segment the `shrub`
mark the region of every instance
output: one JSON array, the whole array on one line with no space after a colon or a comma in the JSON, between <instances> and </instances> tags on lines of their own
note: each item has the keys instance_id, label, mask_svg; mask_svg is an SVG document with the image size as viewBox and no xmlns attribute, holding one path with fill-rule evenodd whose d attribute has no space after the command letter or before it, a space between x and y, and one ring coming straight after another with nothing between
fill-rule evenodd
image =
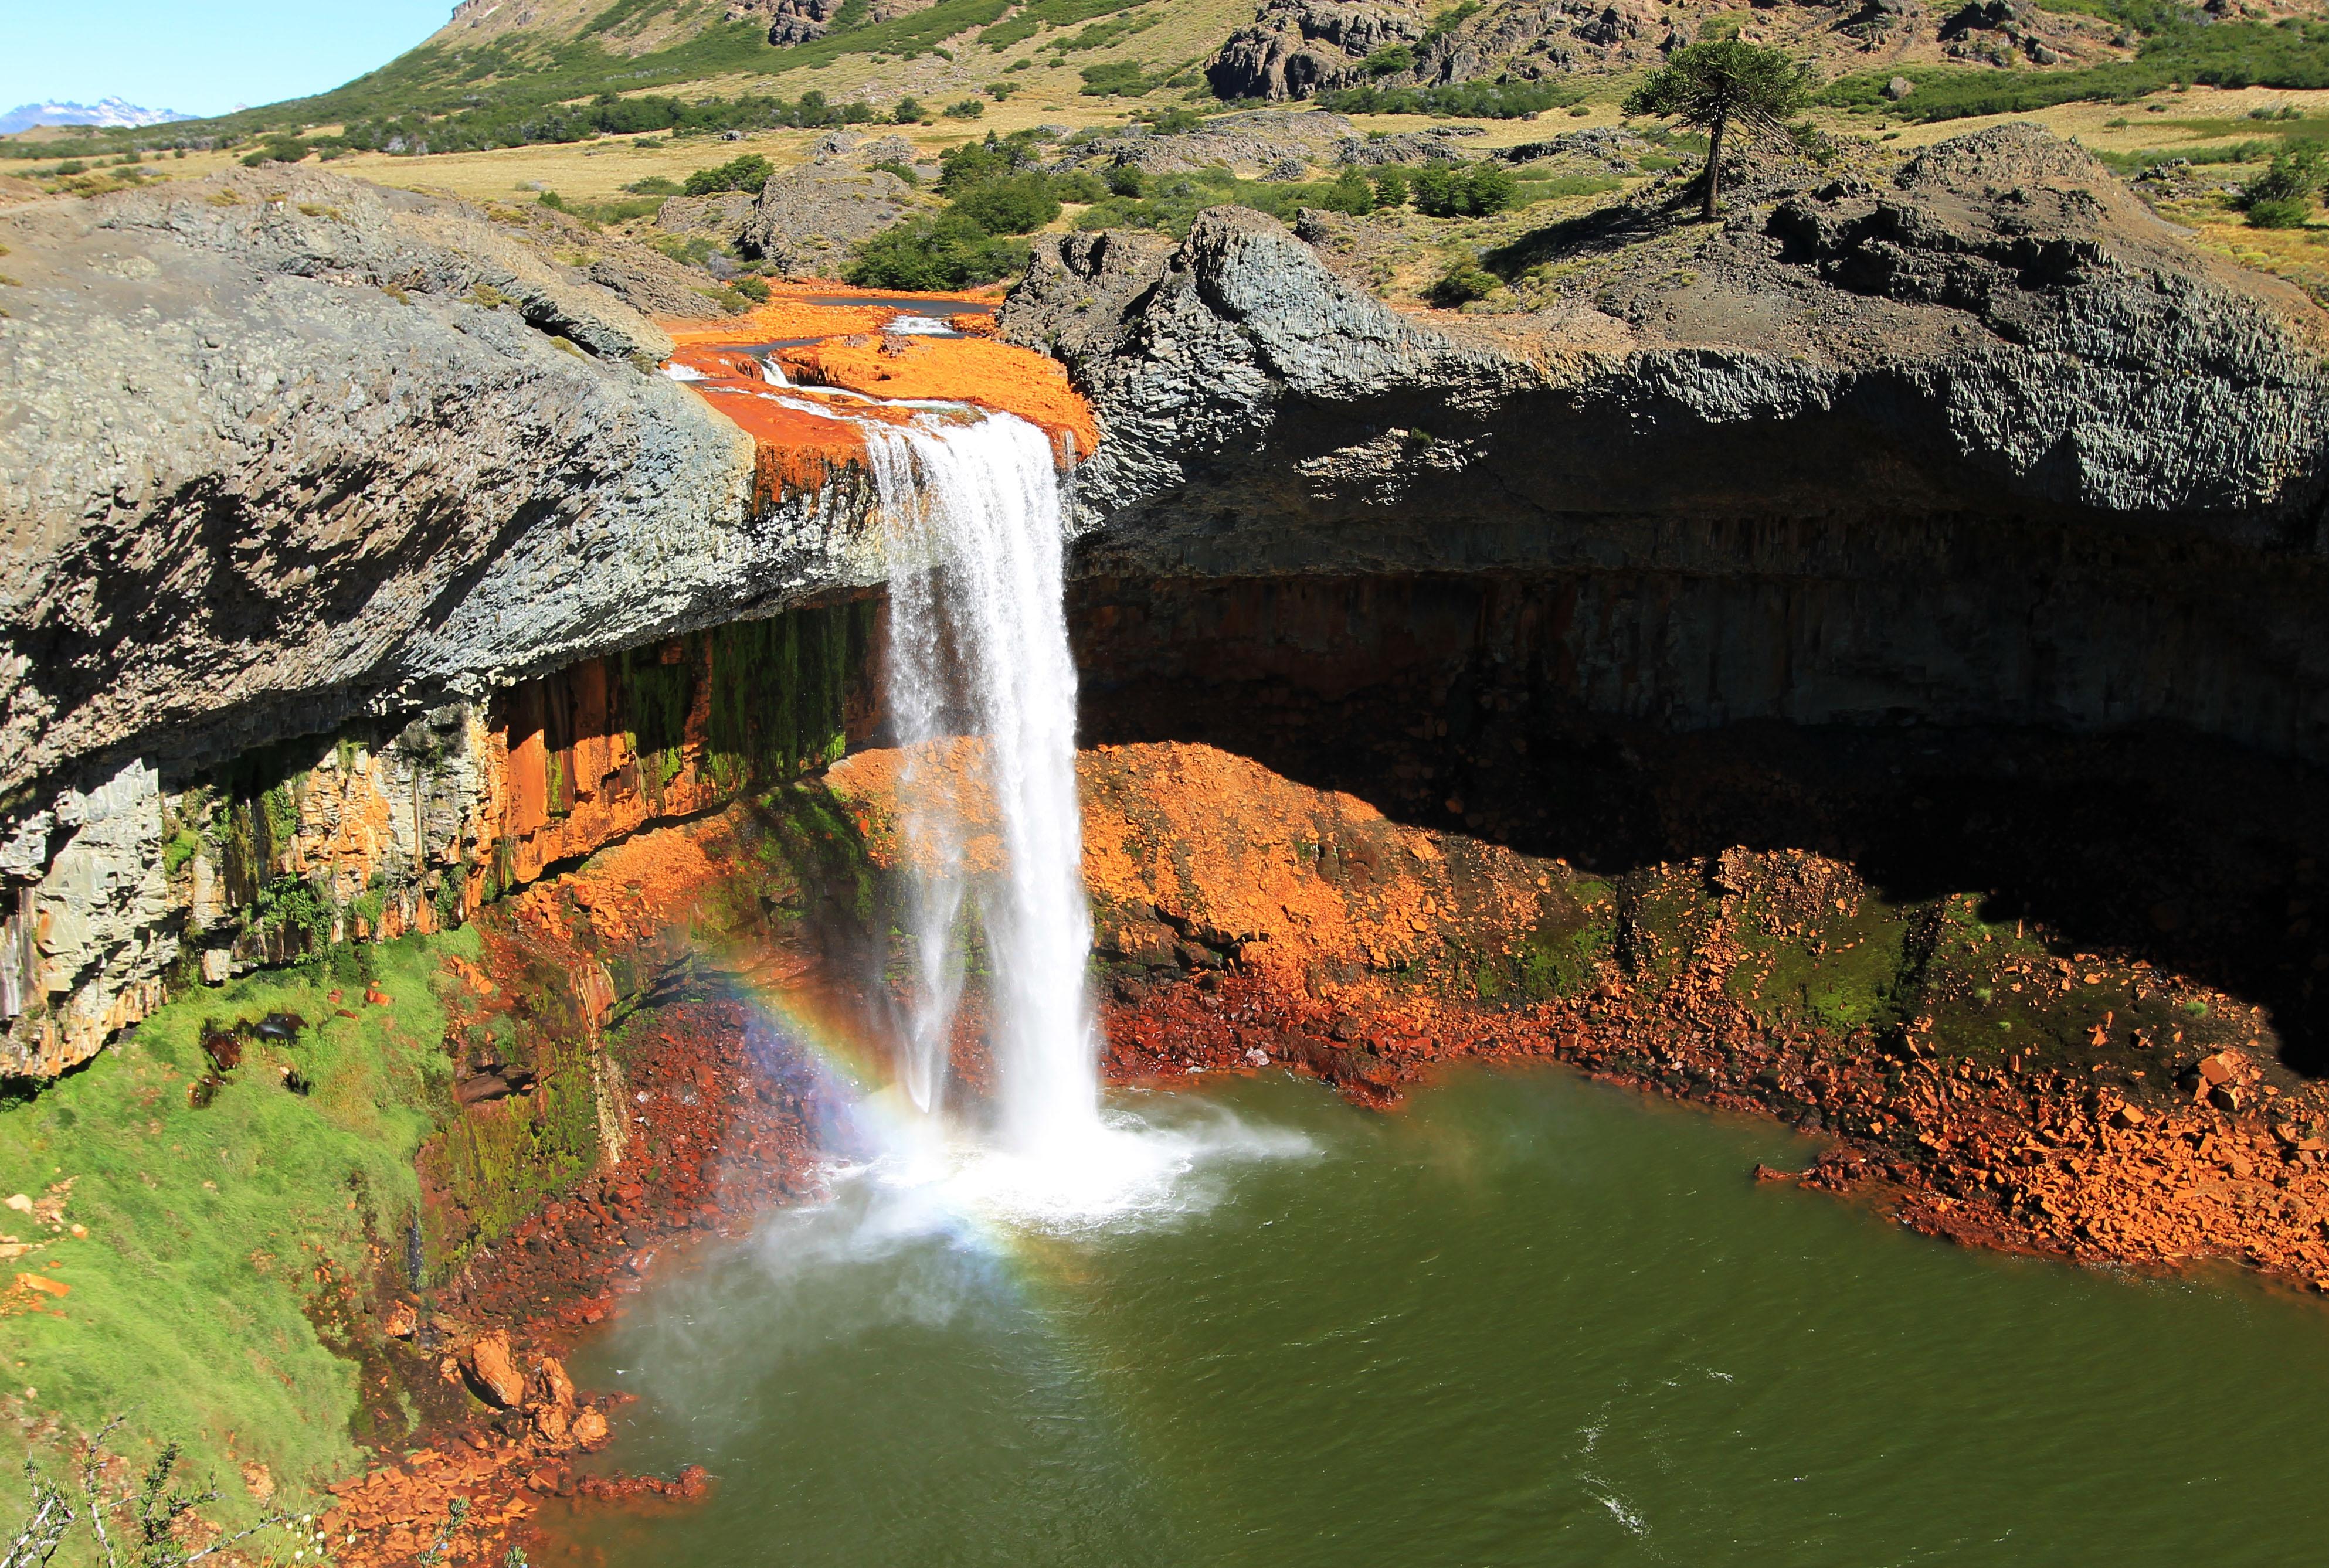
<instances>
[{"instance_id":1,"label":"shrub","mask_svg":"<svg viewBox=\"0 0 2329 1568\"><path fill-rule=\"evenodd\" d=\"M1363 67L1370 75L1379 77L1402 73L1414 69L1415 56L1411 48L1405 44L1394 44L1375 51L1364 59Z\"/></svg>"},{"instance_id":2,"label":"shrub","mask_svg":"<svg viewBox=\"0 0 2329 1568\"><path fill-rule=\"evenodd\" d=\"M689 196L701 196L733 191L758 192L773 174L773 168L765 157L756 154L747 154L716 167L696 170L688 176L683 187L684 193Z\"/></svg>"},{"instance_id":3,"label":"shrub","mask_svg":"<svg viewBox=\"0 0 2329 1568\"><path fill-rule=\"evenodd\" d=\"M2311 215L2314 197L2324 183L2324 156L2319 148L2297 146L2277 154L2266 172L2242 189L2238 203L2246 210L2249 224L2260 228L2302 227Z\"/></svg>"},{"instance_id":4,"label":"shrub","mask_svg":"<svg viewBox=\"0 0 2329 1568\"><path fill-rule=\"evenodd\" d=\"M1353 215L1363 215L1372 211L1375 203L1374 186L1358 168L1346 165L1317 197L1313 204L1322 209Z\"/></svg>"},{"instance_id":5,"label":"shrub","mask_svg":"<svg viewBox=\"0 0 2329 1568\"><path fill-rule=\"evenodd\" d=\"M638 195L669 196L682 193L682 187L679 183L660 175L651 175L621 187L627 192Z\"/></svg>"},{"instance_id":6,"label":"shrub","mask_svg":"<svg viewBox=\"0 0 2329 1568\"><path fill-rule=\"evenodd\" d=\"M2251 202L2247 209L2246 220L2249 226L2263 229L2292 229L2304 227L2311 217L2312 204L2309 200L2267 198Z\"/></svg>"},{"instance_id":7,"label":"shrub","mask_svg":"<svg viewBox=\"0 0 2329 1568\"><path fill-rule=\"evenodd\" d=\"M246 166L256 167L271 163L296 164L306 157L311 149L306 142L291 136L271 136L259 148L240 160Z\"/></svg>"},{"instance_id":8,"label":"shrub","mask_svg":"<svg viewBox=\"0 0 2329 1568\"><path fill-rule=\"evenodd\" d=\"M1050 180L1041 174L1032 172L981 182L956 198L953 211L971 220L988 234L1023 234L1058 219L1062 204Z\"/></svg>"},{"instance_id":9,"label":"shrub","mask_svg":"<svg viewBox=\"0 0 2329 1568\"><path fill-rule=\"evenodd\" d=\"M1034 160L1033 137L1029 133L1017 133L1007 138L998 137L991 131L983 142L966 144L940 154L941 170L938 189L948 195L957 194L985 181L1007 176L1032 166Z\"/></svg>"},{"instance_id":10,"label":"shrub","mask_svg":"<svg viewBox=\"0 0 2329 1568\"><path fill-rule=\"evenodd\" d=\"M1028 249L1025 241L992 236L964 213L950 211L939 215L916 217L864 242L844 277L855 286L926 291L954 289L997 279L1025 265Z\"/></svg>"},{"instance_id":11,"label":"shrub","mask_svg":"<svg viewBox=\"0 0 2329 1568\"><path fill-rule=\"evenodd\" d=\"M961 120L976 119L983 117L985 110L984 102L975 99L966 99L947 106L942 112L948 117Z\"/></svg>"},{"instance_id":12,"label":"shrub","mask_svg":"<svg viewBox=\"0 0 2329 1568\"><path fill-rule=\"evenodd\" d=\"M1107 171L1105 182L1109 192L1119 196L1137 198L1143 194L1146 182L1143 171L1136 164L1117 164Z\"/></svg>"},{"instance_id":13,"label":"shrub","mask_svg":"<svg viewBox=\"0 0 2329 1568\"><path fill-rule=\"evenodd\" d=\"M755 305L765 304L770 296L771 291L768 283L760 277L744 274L733 279L731 285L733 290Z\"/></svg>"},{"instance_id":14,"label":"shrub","mask_svg":"<svg viewBox=\"0 0 2329 1568\"><path fill-rule=\"evenodd\" d=\"M1499 280L1483 269L1476 261L1467 259L1456 264L1435 284L1429 294L1433 303L1444 307L1455 307L1485 298L1499 286Z\"/></svg>"},{"instance_id":15,"label":"shrub","mask_svg":"<svg viewBox=\"0 0 2329 1568\"><path fill-rule=\"evenodd\" d=\"M924 110L916 99L910 96L900 100L893 112L891 117L894 123L901 125L917 123L923 117Z\"/></svg>"},{"instance_id":16,"label":"shrub","mask_svg":"<svg viewBox=\"0 0 2329 1568\"><path fill-rule=\"evenodd\" d=\"M1516 203L1518 183L1511 171L1500 164L1484 163L1466 167L1444 164L1427 167L1415 175L1414 202L1419 211L1434 217L1483 216L1504 211Z\"/></svg>"},{"instance_id":17,"label":"shrub","mask_svg":"<svg viewBox=\"0 0 2329 1568\"><path fill-rule=\"evenodd\" d=\"M910 187L919 188L920 177L911 165L897 160L886 160L870 165L871 168L884 171L898 178Z\"/></svg>"},{"instance_id":18,"label":"shrub","mask_svg":"<svg viewBox=\"0 0 2329 1568\"><path fill-rule=\"evenodd\" d=\"M1411 174L1405 167L1394 164L1381 167L1373 175L1375 208L1382 210L1395 209L1407 203L1411 194L1413 183Z\"/></svg>"},{"instance_id":19,"label":"shrub","mask_svg":"<svg viewBox=\"0 0 2329 1568\"><path fill-rule=\"evenodd\" d=\"M1149 81L1139 64L1128 61L1083 67L1080 75L1084 84L1080 90L1083 96L1137 96L1147 91L1153 84Z\"/></svg>"}]
</instances>

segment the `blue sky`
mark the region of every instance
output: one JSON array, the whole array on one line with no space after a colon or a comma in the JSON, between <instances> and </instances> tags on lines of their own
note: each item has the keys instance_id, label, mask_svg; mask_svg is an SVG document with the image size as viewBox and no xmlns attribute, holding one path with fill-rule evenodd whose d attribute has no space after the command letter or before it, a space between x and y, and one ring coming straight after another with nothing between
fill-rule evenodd
<instances>
[{"instance_id":1,"label":"blue sky","mask_svg":"<svg viewBox=\"0 0 2329 1568\"><path fill-rule=\"evenodd\" d=\"M0 0L0 108L51 99L84 102L116 95L142 107L208 114L314 93L342 84L420 42L448 18L454 0Z\"/></svg>"}]
</instances>

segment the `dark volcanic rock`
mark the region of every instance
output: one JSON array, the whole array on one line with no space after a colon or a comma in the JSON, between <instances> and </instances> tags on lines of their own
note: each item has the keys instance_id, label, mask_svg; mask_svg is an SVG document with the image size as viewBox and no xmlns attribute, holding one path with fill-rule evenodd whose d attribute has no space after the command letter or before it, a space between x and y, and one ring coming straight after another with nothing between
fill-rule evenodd
<instances>
[{"instance_id":1,"label":"dark volcanic rock","mask_svg":"<svg viewBox=\"0 0 2329 1568\"><path fill-rule=\"evenodd\" d=\"M1282 578L1510 580L1576 708L1688 726L1759 718L2095 726L2170 719L2290 756L2329 757L2329 649L2321 632L2324 406L2321 315L2297 291L2199 255L2076 148L2014 126L1942 144L1879 183L1746 168L1726 223L1692 224L1669 209L1681 180L1532 234L1489 259L1510 277L1538 268L1555 303L1530 317L1398 312L1347 284L1278 222L1240 208L1204 213L1183 243L1140 233L1049 236L1002 319L1007 335L1058 353L1092 397L1107 437L1079 476L1075 569L1089 582L1245 578L1203 613L1268 604ZM177 951L163 872L163 779L366 714L396 725L446 705L380 754L432 823L474 760L429 738L461 728L454 700L516 677L880 578L882 561L853 484L781 502L755 497L750 443L687 391L646 371L666 342L633 305L674 279L582 269L475 210L304 171L273 170L0 214L14 277L0 333L0 495L11 568L0 597L1 1017L21 1021L42 987L56 1038L10 1040L23 1071L51 1071L140 1009ZM1283 634L1379 642L1399 629L1348 618Z\"/></svg>"},{"instance_id":2,"label":"dark volcanic rock","mask_svg":"<svg viewBox=\"0 0 2329 1568\"><path fill-rule=\"evenodd\" d=\"M1349 3L1345 0L1266 0L1253 23L1231 35L1208 68L1208 80L1221 99L1301 99L1364 80L1362 63L1374 51L1416 41L1427 31L1422 8L1410 0L1395 0L1391 4Z\"/></svg>"},{"instance_id":3,"label":"dark volcanic rock","mask_svg":"<svg viewBox=\"0 0 2329 1568\"><path fill-rule=\"evenodd\" d=\"M0 325L0 501L8 568L0 600L0 1003L17 1070L52 1070L143 1009L176 946L165 927L159 803L163 771L212 764L279 737L323 732L358 714L406 717L507 678L787 602L805 586L878 576L878 552L853 545L846 499L756 502L752 443L692 393L653 372L670 341L614 290L471 208L307 171L267 169L85 202L33 202L0 214L14 287ZM603 256L628 288L667 286L647 265ZM39 1039L16 1038L37 989L54 1001Z\"/></svg>"},{"instance_id":4,"label":"dark volcanic rock","mask_svg":"<svg viewBox=\"0 0 2329 1568\"><path fill-rule=\"evenodd\" d=\"M1694 724L1765 716L1806 720L1907 712L1955 720L2089 724L2172 718L2287 753L2329 756L2329 670L2318 526L2329 409L2315 309L2295 291L2197 256L2076 148L2013 126L1935 147L1882 191L1834 187L1738 211L1725 228L1659 229L1637 212L1538 236L1524 261L1598 260L1589 296L1533 318L1403 315L1347 285L1275 221L1239 209L1208 211L1179 247L1146 236L1066 236L1045 246L1003 318L1007 335L1058 352L1095 399L1108 438L1080 477L1079 569L1101 578L1518 572L1576 581L1575 659L1579 700Z\"/></svg>"}]
</instances>

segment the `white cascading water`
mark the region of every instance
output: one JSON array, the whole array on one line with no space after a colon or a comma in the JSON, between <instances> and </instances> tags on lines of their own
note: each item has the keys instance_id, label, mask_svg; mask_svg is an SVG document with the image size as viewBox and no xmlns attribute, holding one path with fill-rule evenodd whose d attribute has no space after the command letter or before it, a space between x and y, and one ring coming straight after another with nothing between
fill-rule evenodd
<instances>
[{"instance_id":1,"label":"white cascading water","mask_svg":"<svg viewBox=\"0 0 2329 1568\"><path fill-rule=\"evenodd\" d=\"M1099 1143L1096 1019L1085 976L1092 931L1083 887L1074 743L1077 684L1063 608L1063 515L1055 453L1042 429L1013 416L963 411L899 425L863 421L887 529L891 591L887 701L905 760L900 787L901 825L914 868L914 985L900 1074L917 1107L934 1115L942 1106L953 1019L962 987L957 922L966 895L981 917L992 976L991 1037L1002 1146L1023 1161L1076 1162ZM979 824L960 784L966 765L981 775L966 794L990 801L1003 861L993 872L974 874L966 852ZM967 734L978 741L948 746L949 737Z\"/></svg>"}]
</instances>

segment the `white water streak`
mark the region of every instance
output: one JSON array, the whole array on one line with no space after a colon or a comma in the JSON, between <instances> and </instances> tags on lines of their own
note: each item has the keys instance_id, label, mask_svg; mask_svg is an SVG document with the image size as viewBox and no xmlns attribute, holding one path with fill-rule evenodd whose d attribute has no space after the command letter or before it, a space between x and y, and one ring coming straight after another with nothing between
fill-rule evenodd
<instances>
[{"instance_id":1,"label":"white water streak","mask_svg":"<svg viewBox=\"0 0 2329 1568\"><path fill-rule=\"evenodd\" d=\"M962 987L957 920L967 892L981 915L992 972L993 1047L1003 1143L1032 1160L1071 1159L1099 1137L1096 1019L1085 977L1092 931L1082 884L1074 745L1077 681L1063 615L1062 503L1053 449L1039 427L1006 414L922 419L910 426L863 424L888 528L891 596L888 698L891 723L907 758L900 783L901 823L918 876L912 917L916 974L902 1075L917 1105L929 1113L941 1106L952 1021ZM974 749L999 825L1004 864L998 875L970 879L965 868L969 817L931 764L934 743L964 732L984 738Z\"/></svg>"}]
</instances>

